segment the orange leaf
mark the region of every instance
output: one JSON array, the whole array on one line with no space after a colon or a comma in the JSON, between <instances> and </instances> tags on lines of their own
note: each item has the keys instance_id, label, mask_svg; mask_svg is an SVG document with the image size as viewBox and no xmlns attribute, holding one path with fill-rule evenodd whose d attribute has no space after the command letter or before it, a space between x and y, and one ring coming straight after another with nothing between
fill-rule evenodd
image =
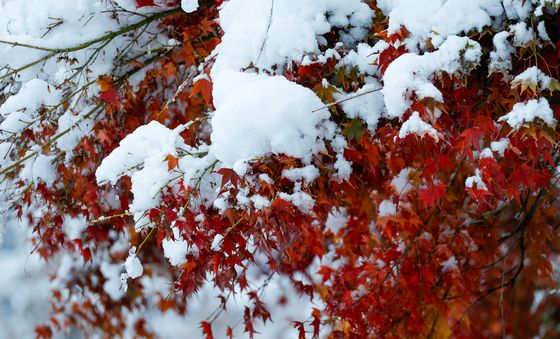
<instances>
[{"instance_id":1,"label":"orange leaf","mask_svg":"<svg viewBox=\"0 0 560 339\"><path fill-rule=\"evenodd\" d=\"M191 97L195 95L196 94L200 93L202 97L206 104L211 104L212 100L212 83L209 79L205 78L201 78L203 79L200 79L194 83L193 88L191 92Z\"/></svg>"},{"instance_id":2,"label":"orange leaf","mask_svg":"<svg viewBox=\"0 0 560 339\"><path fill-rule=\"evenodd\" d=\"M170 171L178 166L178 158L172 155L167 155L165 159L168 163L168 171Z\"/></svg>"}]
</instances>

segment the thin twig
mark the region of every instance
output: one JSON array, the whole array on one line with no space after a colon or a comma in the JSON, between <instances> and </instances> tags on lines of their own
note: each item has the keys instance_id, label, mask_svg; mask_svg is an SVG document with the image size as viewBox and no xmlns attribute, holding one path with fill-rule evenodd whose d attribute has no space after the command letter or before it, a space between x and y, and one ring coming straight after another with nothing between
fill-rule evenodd
<instances>
[{"instance_id":1,"label":"thin twig","mask_svg":"<svg viewBox=\"0 0 560 339\"><path fill-rule=\"evenodd\" d=\"M376 89L368 90L361 93L350 96L344 98L328 104L319 108L315 109L312 111L313 113L321 110L326 109L344 102L372 93L382 90L382 88L378 88Z\"/></svg>"},{"instance_id":2,"label":"thin twig","mask_svg":"<svg viewBox=\"0 0 560 339\"><path fill-rule=\"evenodd\" d=\"M17 42L11 41L0 40L0 43L7 44L14 46L24 47L46 51L49 51L50 53L38 59L0 76L0 80L8 77L21 71L51 58L58 54L74 52L85 49L93 45L107 40L111 40L116 37L137 29L154 21L172 14L179 12L181 8L175 8L170 10L158 13L138 22L109 33L102 36L75 46L66 48L51 48L26 44L21 44Z\"/></svg>"},{"instance_id":3,"label":"thin twig","mask_svg":"<svg viewBox=\"0 0 560 339\"><path fill-rule=\"evenodd\" d=\"M269 17L267 26L264 38L257 58L255 62L255 64L258 64L259 61L267 41L269 36L269 31L271 26L274 8L274 4L275 0L271 0L271 4Z\"/></svg>"}]
</instances>

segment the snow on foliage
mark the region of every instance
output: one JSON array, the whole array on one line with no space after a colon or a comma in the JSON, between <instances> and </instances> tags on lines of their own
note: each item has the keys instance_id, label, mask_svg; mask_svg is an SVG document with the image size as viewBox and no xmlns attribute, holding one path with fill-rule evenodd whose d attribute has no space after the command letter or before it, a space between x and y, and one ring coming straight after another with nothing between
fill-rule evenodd
<instances>
[{"instance_id":1,"label":"snow on foliage","mask_svg":"<svg viewBox=\"0 0 560 339\"><path fill-rule=\"evenodd\" d=\"M558 0L261 0L75 0L72 5L56 0L0 0L0 226L1 252L0 266L8 278L0 280L0 320L20 322L2 336L29 336L31 324L39 338L82 333L94 336L174 338L192 332L208 337L288 337L405 337L558 336L558 329L550 327L554 314L544 307L533 307L531 322L539 325L513 332L517 305L529 305L536 289L555 288L553 272L559 252L554 230L558 222L558 99ZM37 302L18 289L19 284L43 305L52 303L52 316L40 308L26 327L21 320ZM31 276L38 277L36 286L21 272L30 250ZM497 311L505 294L515 300ZM35 261L38 255L51 264Z\"/></svg>"},{"instance_id":2,"label":"snow on foliage","mask_svg":"<svg viewBox=\"0 0 560 339\"><path fill-rule=\"evenodd\" d=\"M181 7L186 13L190 13L193 12L198 9L199 5L198 0L181 0Z\"/></svg>"},{"instance_id":3,"label":"snow on foliage","mask_svg":"<svg viewBox=\"0 0 560 339\"><path fill-rule=\"evenodd\" d=\"M445 42L446 38L463 32L467 33L474 30L479 31L492 24L492 17L498 17L503 11L501 0L473 0L469 1L455 0L428 0L424 1L406 0L379 0L378 5L389 17L388 33L394 33L404 26L411 34L407 42L408 47L428 39L437 47Z\"/></svg>"},{"instance_id":4,"label":"snow on foliage","mask_svg":"<svg viewBox=\"0 0 560 339\"><path fill-rule=\"evenodd\" d=\"M540 70L535 66L534 66L527 69L520 74L515 77L512 82L512 86L518 86L520 85L525 88L530 87L537 87L541 89L545 89L549 88L552 81L552 78L548 76Z\"/></svg>"},{"instance_id":5,"label":"snow on foliage","mask_svg":"<svg viewBox=\"0 0 560 339\"><path fill-rule=\"evenodd\" d=\"M324 139L333 139L336 127L329 120L329 110L315 110L322 107L323 103L311 90L288 81L284 77L248 74L239 72L225 71L213 78L215 83L213 93L216 110L213 114L211 122L212 129L210 151L226 166L233 166L236 162L248 160L270 153L285 154L302 159L305 162L309 162L312 156L324 150Z\"/></svg>"},{"instance_id":6,"label":"snow on foliage","mask_svg":"<svg viewBox=\"0 0 560 339\"><path fill-rule=\"evenodd\" d=\"M510 112L498 119L498 121L506 121L513 129L519 129L524 124L533 122L534 120L538 118L547 124L551 126L555 124L556 120L547 100L544 98L539 98L538 100L532 99L526 102L516 103Z\"/></svg>"},{"instance_id":7,"label":"snow on foliage","mask_svg":"<svg viewBox=\"0 0 560 339\"><path fill-rule=\"evenodd\" d=\"M437 51L420 55L413 53L406 53L389 65L383 77L384 83L383 93L388 117L393 118L401 118L404 113L412 104L411 97L413 93L420 99L429 97L441 102L443 99L440 91L433 85L432 81L436 72L446 72L451 74L461 70L469 71L479 62L481 55L481 49L478 43L464 37L451 36L443 43Z\"/></svg>"},{"instance_id":8,"label":"snow on foliage","mask_svg":"<svg viewBox=\"0 0 560 339\"><path fill-rule=\"evenodd\" d=\"M222 70L227 69L236 71L252 64L259 68L270 69L275 66L281 69L293 62L301 62L305 54L318 54L320 45L325 44L325 40L320 37L335 28L340 28L344 30L342 37L345 42L359 41L364 38L371 23L373 12L366 4L359 0L338 1L334 0L312 0L304 2L297 0L269 0L256 2L249 0L231 0L224 3L220 10L219 16L220 24L224 32L220 45L214 51L217 55L215 64L213 68L213 74Z\"/></svg>"},{"instance_id":9,"label":"snow on foliage","mask_svg":"<svg viewBox=\"0 0 560 339\"><path fill-rule=\"evenodd\" d=\"M425 122L419 117L419 113L415 111L403 124L399 132L399 138L404 138L408 135L413 134L423 137L427 134L437 141L439 138L436 130L429 124Z\"/></svg>"}]
</instances>

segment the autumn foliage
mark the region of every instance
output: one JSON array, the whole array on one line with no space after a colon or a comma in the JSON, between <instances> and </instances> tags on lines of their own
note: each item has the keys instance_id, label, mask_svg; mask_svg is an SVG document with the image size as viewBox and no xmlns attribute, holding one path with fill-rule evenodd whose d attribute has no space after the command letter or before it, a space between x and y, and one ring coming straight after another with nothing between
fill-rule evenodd
<instances>
[{"instance_id":1,"label":"autumn foliage","mask_svg":"<svg viewBox=\"0 0 560 339\"><path fill-rule=\"evenodd\" d=\"M373 130L362 119L345 115L340 93L355 93L366 83L366 76L354 67L343 67L332 55L323 63L292 63L279 75L311 90L321 99L347 142L342 155L352 164L350 176L340 179L335 169L336 147L328 142L323 152L313 156L310 163L319 171L316 179L300 186L282 174L288 169L310 165L295 157L272 153L248 161L245 174L214 161L197 180L182 181L181 158L192 155L182 151L165 156L166 169L180 178L161 188L161 202L144 216L154 226L139 228L128 208L134 199L130 177L120 178L115 185L98 183L94 172L125 137L141 126L155 120L171 129L185 125L180 137L189 147L212 143L208 129L208 113L214 110L212 66L223 33L217 20L221 1L201 1L198 10L188 14L176 9L180 1L169 1L169 11L156 20L159 30L180 43L149 58L131 58L126 66L129 73L145 72L143 79L133 87L124 75L108 74L98 79L99 89L94 114L104 114L78 143L70 159L56 158L56 183L29 185L17 179L22 163L0 169L3 177L11 179L21 190L21 197L10 208L33 226L35 248L47 262L64 252L84 260L83 270L70 272L52 298L52 318L36 330L38 337L48 337L73 327L102 333L107 337L122 336L128 314L155 300L159 310L189 314L189 299L208 283L220 289L222 304L212 317L199 319L200 331L196 336L214 338L215 322L234 293L246 294L248 302L242 306L243 320L225 325L227 337L256 337L259 328L276 321L273 305L260 299L270 280L278 276L288 278L300 297L316 302L307 317L290 323L302 339L322 336L337 338L408 338L559 337L560 298L555 292L558 276L560 205L558 127L539 119L515 127L502 119L517 103L547 98L555 119L560 119L559 83L560 75L560 18L555 10L540 17L548 28L549 41L534 40L516 48L511 61L513 77L534 66L553 79L546 88L534 83L515 83L507 73L488 70L496 27L464 34L481 45L481 62L462 72L437 72L431 81L441 94L440 100L410 92L410 104L400 119L382 116ZM125 297L115 301L104 292L100 262L125 263L131 247L147 276L164 276L173 281L168 294L150 295L136 279L128 279ZM410 33L405 27L389 34L388 20L373 0L367 2L376 15L364 41L372 46L382 40L388 47L369 57L380 73L379 83L392 64L410 50L403 43ZM41 145L39 153L55 154L56 127L46 123L39 129L27 129L17 138L12 155L23 159L32 145ZM183 240L198 251L188 252L182 265L172 266L164 255L163 240ZM205 175L218 176L217 191L226 201L226 209L201 203ZM438 134L400 134L403 123L414 114L432 126ZM64 216L85 216L88 225L78 239L69 239L63 229ZM310 212L303 210L281 195L301 191L315 200ZM325 34L326 46L345 56L351 49L336 44L341 34L337 27ZM153 337L146 319L138 318L134 326L137 337ZM263 207L238 202L238 198L259 195L271 203ZM263 273L264 283L255 285L249 272L257 266ZM333 214L343 214L346 221L339 227L331 227ZM27 207L42 204L44 213L37 217ZM267 73L251 64L245 72ZM138 7L155 5L153 1L138 1ZM129 245L116 250L124 238ZM526 22L537 31L536 22ZM495 143L506 142L502 149Z\"/></svg>"}]
</instances>

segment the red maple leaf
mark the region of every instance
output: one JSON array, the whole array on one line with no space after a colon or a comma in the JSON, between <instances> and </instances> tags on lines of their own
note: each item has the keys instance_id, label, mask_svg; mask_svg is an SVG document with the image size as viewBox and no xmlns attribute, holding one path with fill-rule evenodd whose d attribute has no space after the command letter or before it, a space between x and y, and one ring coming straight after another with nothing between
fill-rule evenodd
<instances>
[{"instance_id":1,"label":"red maple leaf","mask_svg":"<svg viewBox=\"0 0 560 339\"><path fill-rule=\"evenodd\" d=\"M463 140L460 145L461 153L464 155L468 155L472 160L473 154L472 149L473 145L475 149L480 151L480 141L484 136L483 131L477 127L469 128L464 130L461 134Z\"/></svg>"},{"instance_id":2,"label":"red maple leaf","mask_svg":"<svg viewBox=\"0 0 560 339\"><path fill-rule=\"evenodd\" d=\"M440 183L429 187L425 189L420 190L419 196L421 200L426 208L433 207L440 202L442 198L446 196L446 186Z\"/></svg>"},{"instance_id":3,"label":"red maple leaf","mask_svg":"<svg viewBox=\"0 0 560 339\"><path fill-rule=\"evenodd\" d=\"M101 90L100 97L101 101L106 104L107 107L119 107L119 100L117 92L111 81L110 77L100 77L98 81Z\"/></svg>"},{"instance_id":4,"label":"red maple leaf","mask_svg":"<svg viewBox=\"0 0 560 339\"><path fill-rule=\"evenodd\" d=\"M211 325L209 322L205 321L201 321L200 323L200 327L201 327L206 339L211 339L215 338L213 336Z\"/></svg>"},{"instance_id":5,"label":"red maple leaf","mask_svg":"<svg viewBox=\"0 0 560 339\"><path fill-rule=\"evenodd\" d=\"M156 6L154 2L154 0L136 0L136 4L137 8L139 8L149 6Z\"/></svg>"}]
</instances>

